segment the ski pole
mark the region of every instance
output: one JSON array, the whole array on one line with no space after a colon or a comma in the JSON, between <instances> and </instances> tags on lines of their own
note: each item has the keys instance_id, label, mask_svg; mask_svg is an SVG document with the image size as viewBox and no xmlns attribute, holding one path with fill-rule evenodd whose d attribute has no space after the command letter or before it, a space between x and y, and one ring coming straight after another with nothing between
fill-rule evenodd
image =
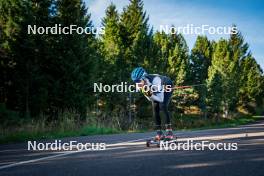
<instances>
[{"instance_id":1,"label":"ski pole","mask_svg":"<svg viewBox=\"0 0 264 176\"><path fill-rule=\"evenodd\" d=\"M205 86L207 84L196 84L194 85L180 86L174 86L173 89L185 89L195 87L201 86Z\"/></svg>"}]
</instances>

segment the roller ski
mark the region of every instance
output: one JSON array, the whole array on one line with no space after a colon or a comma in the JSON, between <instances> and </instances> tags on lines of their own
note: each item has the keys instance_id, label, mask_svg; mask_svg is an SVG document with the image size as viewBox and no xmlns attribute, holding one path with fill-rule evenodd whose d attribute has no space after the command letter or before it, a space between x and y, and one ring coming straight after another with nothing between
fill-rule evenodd
<instances>
[{"instance_id":1,"label":"roller ski","mask_svg":"<svg viewBox=\"0 0 264 176\"><path fill-rule=\"evenodd\" d=\"M165 136L161 130L159 130L158 129L157 134L156 136L152 138L147 140L146 142L146 146L149 147L152 145L157 145L155 146L159 147L161 142L166 142L171 143L176 142L177 138L174 134L173 136L173 133L171 129L167 129L166 132Z\"/></svg>"}]
</instances>

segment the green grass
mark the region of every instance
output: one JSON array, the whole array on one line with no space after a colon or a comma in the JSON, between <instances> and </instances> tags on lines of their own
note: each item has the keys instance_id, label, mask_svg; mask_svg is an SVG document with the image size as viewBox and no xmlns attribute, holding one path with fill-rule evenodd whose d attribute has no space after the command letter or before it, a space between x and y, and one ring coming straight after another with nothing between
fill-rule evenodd
<instances>
[{"instance_id":1,"label":"green grass","mask_svg":"<svg viewBox=\"0 0 264 176\"><path fill-rule=\"evenodd\" d=\"M107 134L139 132L143 132L150 131L150 129L138 129L131 131L121 131L114 128L110 128L106 127L90 125L80 125L71 119L70 118L66 118L61 120L59 124L47 123L50 125L44 125L47 124L44 120L37 121L23 122L25 124L19 127L14 127L7 129L1 129L0 138L0 143L24 142L29 140L50 139L56 139L66 137L71 137L92 135L103 134ZM193 115L185 115L180 117L174 117L173 121L173 125L175 130L196 130L217 128L236 127L236 126L250 123L254 122L260 118L249 116L242 116L237 118L231 119L221 119L219 120L211 118L206 119L202 117Z\"/></svg>"},{"instance_id":2,"label":"green grass","mask_svg":"<svg viewBox=\"0 0 264 176\"><path fill-rule=\"evenodd\" d=\"M100 127L92 126L84 126L79 129L69 130L58 130L54 129L54 131L43 131L39 130L29 131L30 130L11 132L9 131L8 133L0 135L0 143L7 143L18 142L22 142L30 140L49 139L54 139L66 137L85 136L91 135L102 134L113 134L122 132L118 130L113 128Z\"/></svg>"},{"instance_id":3,"label":"green grass","mask_svg":"<svg viewBox=\"0 0 264 176\"><path fill-rule=\"evenodd\" d=\"M243 125L253 123L262 118L259 117L255 117L247 115L248 116L241 116L236 118L230 119L220 119L218 122L216 119L208 118L206 119L202 117L194 115L184 115L181 117L174 117L173 122L173 129L176 131L191 131L209 129L225 128L234 127L238 127L236 126ZM153 129L142 129L138 130L134 130L133 132L146 132L153 131Z\"/></svg>"},{"instance_id":4,"label":"green grass","mask_svg":"<svg viewBox=\"0 0 264 176\"><path fill-rule=\"evenodd\" d=\"M196 130L209 129L218 128L237 127L235 126L243 125L255 122L256 121L260 118L256 117L248 116L241 116L236 118L228 119L216 119L210 118L206 119L202 117L193 116L189 116L185 115L185 116L178 118L176 119L178 120L174 120L174 126L176 126L176 130Z\"/></svg>"}]
</instances>

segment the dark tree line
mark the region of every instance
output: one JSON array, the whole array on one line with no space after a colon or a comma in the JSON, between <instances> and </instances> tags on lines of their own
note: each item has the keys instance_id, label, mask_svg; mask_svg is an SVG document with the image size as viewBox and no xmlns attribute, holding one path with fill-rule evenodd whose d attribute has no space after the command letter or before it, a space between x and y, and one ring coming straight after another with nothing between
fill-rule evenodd
<instances>
[{"instance_id":1,"label":"dark tree line","mask_svg":"<svg viewBox=\"0 0 264 176\"><path fill-rule=\"evenodd\" d=\"M167 34L163 32L154 32L149 23L147 15L143 8L143 0L131 0L129 5L125 7L120 14L113 3L106 9L102 24L105 28L105 34L96 36L92 34L53 35L49 34L39 35L27 34L27 25L48 26L59 24L66 26L73 24L84 27L92 27L89 10L81 0L0 0L0 70L1 78L0 87L1 119L9 118L6 112L17 112L20 117L38 117L43 114L52 120L58 118L59 114L66 111L77 114L79 118L85 118L90 113L96 111L97 118L105 118L110 122L117 121L123 124L130 124L135 120L143 120L150 111L148 104L143 97L137 94L125 93L92 93L93 82L101 82L105 84L115 84L126 81L130 83L130 71L137 66L141 66L151 73L158 73L167 75L172 78L176 85L204 84L204 86L195 87L190 96L186 97L179 96L176 91L173 97L173 109L177 111L189 106L196 106L205 117L229 117L240 109L254 113L256 107L262 106L264 93L264 82L263 73L249 49L248 45L244 40L241 33L230 35L229 39L221 39L217 41L209 41L206 36L198 36L195 45L190 51L182 34Z\"/></svg>"}]
</instances>

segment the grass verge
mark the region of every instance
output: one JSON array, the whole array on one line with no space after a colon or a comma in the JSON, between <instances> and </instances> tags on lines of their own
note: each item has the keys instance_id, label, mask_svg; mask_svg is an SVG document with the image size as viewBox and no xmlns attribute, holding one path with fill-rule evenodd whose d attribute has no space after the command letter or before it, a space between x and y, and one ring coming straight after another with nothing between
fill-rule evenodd
<instances>
[{"instance_id":1,"label":"grass verge","mask_svg":"<svg viewBox=\"0 0 264 176\"><path fill-rule=\"evenodd\" d=\"M86 136L90 135L103 134L111 134L120 133L121 131L113 128L103 127L93 126L87 125L83 125L79 127L76 125L70 126L63 124L65 125L52 125L42 126L37 123L41 122L30 122L32 123L26 125L23 127L18 127L10 129L2 129L0 135L0 144L8 143L21 142L32 140L49 139L54 139L66 137Z\"/></svg>"},{"instance_id":2,"label":"grass verge","mask_svg":"<svg viewBox=\"0 0 264 176\"><path fill-rule=\"evenodd\" d=\"M50 139L54 139L66 137L71 137L92 135L103 134L112 134L130 132L145 132L150 130L142 129L130 131L121 131L114 128L86 125L78 125L71 119L65 118L60 123L45 125L47 123L44 121L32 121L21 127L5 129L1 129L0 138L0 144L6 143L21 142L31 140ZM255 121L259 120L259 117L243 116L238 118L228 119L214 119L210 118L206 119L198 116L189 115L185 115L173 119L174 123L175 130L196 130L218 128L235 127L237 126L255 122Z\"/></svg>"},{"instance_id":3,"label":"grass verge","mask_svg":"<svg viewBox=\"0 0 264 176\"><path fill-rule=\"evenodd\" d=\"M185 116L178 118L173 122L175 122L174 126L176 127L176 130L200 130L204 129L223 128L234 127L251 123L256 122L256 121L262 119L259 117L249 116L242 116L235 118L230 119L224 118L218 119L210 118L206 119L202 117L188 116L185 115Z\"/></svg>"}]
</instances>

